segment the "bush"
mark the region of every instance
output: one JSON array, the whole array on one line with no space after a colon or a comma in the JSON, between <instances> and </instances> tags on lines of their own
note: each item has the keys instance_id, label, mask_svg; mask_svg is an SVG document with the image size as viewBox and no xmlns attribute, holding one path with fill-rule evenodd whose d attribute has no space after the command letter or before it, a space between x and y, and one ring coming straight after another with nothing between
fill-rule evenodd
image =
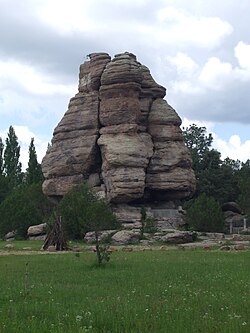
<instances>
[{"instance_id":1,"label":"bush","mask_svg":"<svg viewBox=\"0 0 250 333\"><path fill-rule=\"evenodd\" d=\"M62 216L62 220L66 234L68 239L82 239L86 232L91 231L97 231L114 228L117 228L119 225L115 217L112 212L109 208L104 201L98 199L94 193L84 184L71 190L71 191L66 194L59 204L57 211L57 215Z\"/></svg>"},{"instance_id":2,"label":"bush","mask_svg":"<svg viewBox=\"0 0 250 333\"><path fill-rule=\"evenodd\" d=\"M7 232L15 230L18 238L26 238L27 234L27 230L29 226L38 224L46 222L51 213L52 209L52 205L47 198L42 192L42 183L39 183L28 186L23 186L19 187L12 191L0 205L0 234L2 238Z\"/></svg>"},{"instance_id":3,"label":"bush","mask_svg":"<svg viewBox=\"0 0 250 333\"><path fill-rule=\"evenodd\" d=\"M207 196L203 193L196 199L191 207L187 211L187 222L189 226L192 230L203 232L223 232L224 228L224 219L222 211L219 203L212 197Z\"/></svg>"}]
</instances>

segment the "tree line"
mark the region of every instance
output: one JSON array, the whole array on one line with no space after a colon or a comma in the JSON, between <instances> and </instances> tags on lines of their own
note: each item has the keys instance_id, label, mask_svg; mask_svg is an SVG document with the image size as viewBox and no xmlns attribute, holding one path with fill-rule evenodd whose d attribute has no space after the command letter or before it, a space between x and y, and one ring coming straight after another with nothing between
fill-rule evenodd
<instances>
[{"instance_id":1,"label":"tree line","mask_svg":"<svg viewBox=\"0 0 250 333\"><path fill-rule=\"evenodd\" d=\"M75 204L77 199L82 197L78 194L72 194L74 201L69 195L58 206L49 201L42 191L43 176L41 166L37 160L34 138L32 138L29 147L29 157L27 170L23 171L20 159L20 147L14 128L10 125L5 144L0 137L0 236L3 237L7 232L15 230L18 237L26 237L26 233L29 226L47 222L53 218L56 211L65 216L65 226L70 237L77 238L83 224L84 219L79 220L78 216L82 216L82 203ZM212 148L213 138L207 131L205 127L199 127L195 124L183 129L185 143L191 153L197 184L196 193L188 200L181 202L187 210L188 224L190 228L203 231L223 231L223 218L220 205L229 201L236 201L240 206L245 214L250 214L250 160L244 162L227 158L222 160L220 152ZM76 207L77 211L72 212L72 207ZM69 201L73 200L74 204Z\"/></svg>"},{"instance_id":2,"label":"tree line","mask_svg":"<svg viewBox=\"0 0 250 333\"><path fill-rule=\"evenodd\" d=\"M18 238L26 237L27 228L31 225L43 223L48 218L51 213L52 205L44 195L42 192L42 186L43 176L41 166L37 160L37 155L34 142L34 138L32 138L29 147L29 154L28 167L24 172L22 169L22 165L20 161L20 147L17 136L13 127L10 125L4 145L2 138L0 136L0 234L2 238L7 232L15 230Z\"/></svg>"},{"instance_id":3,"label":"tree line","mask_svg":"<svg viewBox=\"0 0 250 333\"><path fill-rule=\"evenodd\" d=\"M190 151L193 163L193 169L195 173L197 185L196 192L192 198L183 204L187 207L189 224L202 231L223 231L224 223L221 207L222 203L233 201L238 203L244 214L250 215L250 159L245 162L228 158L222 160L220 152L212 148L213 138L211 133L207 134L206 127L199 127L193 124L183 130L184 139L186 145Z\"/></svg>"}]
</instances>

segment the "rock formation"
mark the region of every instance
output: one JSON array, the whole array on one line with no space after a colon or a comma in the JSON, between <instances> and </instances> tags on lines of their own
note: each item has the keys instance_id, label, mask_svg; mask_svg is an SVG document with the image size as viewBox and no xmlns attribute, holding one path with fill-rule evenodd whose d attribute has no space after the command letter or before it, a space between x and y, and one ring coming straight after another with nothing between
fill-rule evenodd
<instances>
[{"instance_id":1,"label":"rock formation","mask_svg":"<svg viewBox=\"0 0 250 333\"><path fill-rule=\"evenodd\" d=\"M85 181L112 204L139 203L174 200L188 197L195 190L195 178L191 165L191 158L187 149L184 144L182 133L180 128L181 120L175 111L164 99L166 89L155 82L150 73L149 69L138 62L134 54L126 53L116 55L113 60L107 53L94 53L89 55L89 60L80 66L79 83L79 92L70 100L68 109L54 131L52 144L42 162L42 167L45 180L43 184L43 191L47 196L60 198L74 186Z\"/></svg>"}]
</instances>

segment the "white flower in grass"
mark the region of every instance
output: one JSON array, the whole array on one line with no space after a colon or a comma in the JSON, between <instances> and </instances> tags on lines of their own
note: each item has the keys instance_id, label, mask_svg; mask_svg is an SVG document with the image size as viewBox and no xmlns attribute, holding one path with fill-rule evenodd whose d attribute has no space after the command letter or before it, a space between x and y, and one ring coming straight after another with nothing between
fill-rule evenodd
<instances>
[{"instance_id":1,"label":"white flower in grass","mask_svg":"<svg viewBox=\"0 0 250 333\"><path fill-rule=\"evenodd\" d=\"M78 322L82 320L84 318L80 315L77 315L76 317L76 321L78 321Z\"/></svg>"}]
</instances>

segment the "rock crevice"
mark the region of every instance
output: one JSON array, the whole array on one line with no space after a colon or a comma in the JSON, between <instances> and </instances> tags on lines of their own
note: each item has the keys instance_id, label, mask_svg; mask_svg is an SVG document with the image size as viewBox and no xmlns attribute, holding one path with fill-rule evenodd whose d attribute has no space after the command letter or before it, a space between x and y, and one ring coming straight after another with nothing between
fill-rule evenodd
<instances>
[{"instance_id":1,"label":"rock crevice","mask_svg":"<svg viewBox=\"0 0 250 333\"><path fill-rule=\"evenodd\" d=\"M161 200L172 200L184 198L190 195L195 189L195 179L191 164L191 158L187 149L184 144L182 133L180 128L181 120L173 108L163 99L166 93L166 89L155 82L148 68L137 61L134 54L126 53L116 55L113 59L106 53L94 53L89 55L89 60L80 66L78 93L71 99L67 111L55 129L53 135L52 144L42 162L42 167L45 179L43 186L44 193L51 197L61 197L74 186L85 181L110 202L115 204Z\"/></svg>"}]
</instances>

